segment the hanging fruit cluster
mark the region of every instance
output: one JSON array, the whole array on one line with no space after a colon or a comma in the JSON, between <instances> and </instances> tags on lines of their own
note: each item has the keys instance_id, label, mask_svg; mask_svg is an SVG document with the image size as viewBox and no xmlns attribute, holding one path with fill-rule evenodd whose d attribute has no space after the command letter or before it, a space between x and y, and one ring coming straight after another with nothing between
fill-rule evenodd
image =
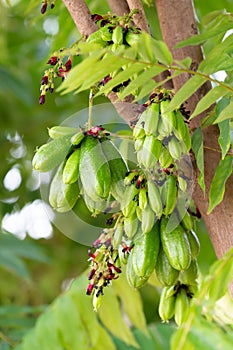
<instances>
[{"instance_id":1,"label":"hanging fruit cluster","mask_svg":"<svg viewBox=\"0 0 233 350\"><path fill-rule=\"evenodd\" d=\"M41 146L37 151L32 162L34 168L39 171L44 172L50 171L58 167L51 181L49 195L49 202L54 209L59 212L66 212L72 209L81 195L83 196L86 205L89 210L94 216L104 211L110 205L110 201L120 200L124 190L123 180L128 168L120 153L108 137L108 132L100 126L96 126L89 129L77 130L78 129L62 126L55 126L49 130L49 135L53 140L46 144Z\"/></svg>"},{"instance_id":2,"label":"hanging fruit cluster","mask_svg":"<svg viewBox=\"0 0 233 350\"><path fill-rule=\"evenodd\" d=\"M169 91L159 91L151 96L145 110L140 116L132 132L132 139L134 143L138 164L135 169L130 170L118 149L111 140L111 134L101 126L80 129L58 126L49 129L49 135L53 140L38 149L33 159L33 167L39 171L50 171L57 167L50 185L49 199L51 206L59 212L65 212L73 208L81 195L91 215L96 216L101 213L112 213L110 219L106 220L106 227L89 252L91 266L87 294L93 296L94 310L100 306L104 289L124 271L129 284L135 288L143 287L154 271L163 288L159 306L159 313L163 321L167 321L174 316L176 323L181 324L187 308L197 289L198 268L196 259L199 252L199 242L194 230L194 218L189 213L190 198L188 191L191 185L191 180L185 170L189 165L186 159L191 147L191 141L189 131L181 110L167 112L172 96ZM182 168L182 159L187 167Z\"/></svg>"}]
</instances>

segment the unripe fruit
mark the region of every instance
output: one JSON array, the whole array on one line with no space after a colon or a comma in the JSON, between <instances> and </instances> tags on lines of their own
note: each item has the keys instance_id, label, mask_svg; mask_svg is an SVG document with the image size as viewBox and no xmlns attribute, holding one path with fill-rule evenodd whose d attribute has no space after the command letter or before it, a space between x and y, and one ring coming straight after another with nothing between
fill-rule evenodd
<instances>
[{"instance_id":1,"label":"unripe fruit","mask_svg":"<svg viewBox=\"0 0 233 350\"><path fill-rule=\"evenodd\" d=\"M174 316L176 324L180 327L184 321L187 311L188 310L190 305L188 296L187 295L185 290L183 289L181 289L177 295L176 297L175 306L175 314Z\"/></svg>"},{"instance_id":2,"label":"unripe fruit","mask_svg":"<svg viewBox=\"0 0 233 350\"><path fill-rule=\"evenodd\" d=\"M181 158L182 154L182 148L180 142L173 136L168 143L168 147L167 145L170 154L174 160L179 160Z\"/></svg>"},{"instance_id":3,"label":"unripe fruit","mask_svg":"<svg viewBox=\"0 0 233 350\"><path fill-rule=\"evenodd\" d=\"M145 187L144 187L140 189L139 194L139 207L142 211L143 210L146 208L147 204L147 192Z\"/></svg>"},{"instance_id":4,"label":"unripe fruit","mask_svg":"<svg viewBox=\"0 0 233 350\"><path fill-rule=\"evenodd\" d=\"M101 146L108 163L110 169L111 175L111 187L110 191L116 200L121 201L125 190L124 183L124 179L128 169L127 165L121 154L114 144L109 140L108 140L101 142Z\"/></svg>"},{"instance_id":5,"label":"unripe fruit","mask_svg":"<svg viewBox=\"0 0 233 350\"><path fill-rule=\"evenodd\" d=\"M136 213L133 214L133 215L127 218L124 218L124 229L126 236L131 240L137 231L139 222L138 223L138 219Z\"/></svg>"},{"instance_id":6,"label":"unripe fruit","mask_svg":"<svg viewBox=\"0 0 233 350\"><path fill-rule=\"evenodd\" d=\"M70 155L65 164L63 171L63 182L67 184L70 184L75 182L78 180L79 172L80 153L80 148L78 148Z\"/></svg>"},{"instance_id":7,"label":"unripe fruit","mask_svg":"<svg viewBox=\"0 0 233 350\"><path fill-rule=\"evenodd\" d=\"M48 128L48 132L49 136L53 139L55 139L68 135L70 135L70 137L76 133L77 133L77 128L68 127L64 126L55 126L51 128Z\"/></svg>"},{"instance_id":8,"label":"unripe fruit","mask_svg":"<svg viewBox=\"0 0 233 350\"><path fill-rule=\"evenodd\" d=\"M114 249L118 249L118 248L120 245L122 241L122 238L124 230L124 226L122 222L119 222L117 226L115 231L111 242Z\"/></svg>"},{"instance_id":9,"label":"unripe fruit","mask_svg":"<svg viewBox=\"0 0 233 350\"><path fill-rule=\"evenodd\" d=\"M174 285L177 280L179 275L179 271L173 268L169 262L167 257L165 253L162 248L161 246L160 249L155 268L156 274L158 278L158 279L163 285L168 286Z\"/></svg>"},{"instance_id":10,"label":"unripe fruit","mask_svg":"<svg viewBox=\"0 0 233 350\"><path fill-rule=\"evenodd\" d=\"M158 313L159 311L159 315L164 322L167 322L174 316L175 306L176 297L174 295L170 295L169 296L171 287L164 287L161 294L160 299Z\"/></svg>"},{"instance_id":11,"label":"unripe fruit","mask_svg":"<svg viewBox=\"0 0 233 350\"><path fill-rule=\"evenodd\" d=\"M148 186L148 194L149 202L150 206L158 218L160 218L163 212L163 207L160 192L158 188L154 183L153 181L149 180L147 184Z\"/></svg>"},{"instance_id":12,"label":"unripe fruit","mask_svg":"<svg viewBox=\"0 0 233 350\"><path fill-rule=\"evenodd\" d=\"M139 288L145 285L149 277L148 278L139 276L135 273L134 266L132 261L132 257L131 253L128 258L126 269L126 277L128 282L131 287L135 288Z\"/></svg>"},{"instance_id":13,"label":"unripe fruit","mask_svg":"<svg viewBox=\"0 0 233 350\"><path fill-rule=\"evenodd\" d=\"M192 229L191 231L187 231L187 235L191 251L192 258L195 259L198 255L200 251L200 243L198 238L196 234Z\"/></svg>"},{"instance_id":14,"label":"unripe fruit","mask_svg":"<svg viewBox=\"0 0 233 350\"><path fill-rule=\"evenodd\" d=\"M141 226L142 224L142 232L145 234L151 231L151 230L154 225L155 219L155 215L151 208L149 204L148 203L146 207L143 211L142 209L142 221Z\"/></svg>"},{"instance_id":15,"label":"unripe fruit","mask_svg":"<svg viewBox=\"0 0 233 350\"><path fill-rule=\"evenodd\" d=\"M91 136L87 136L82 142L81 146L80 163L79 170L80 174L80 178L83 186L83 189L87 194L93 201L97 201L101 198L104 199L108 197L110 191L111 181L111 174L109 166L106 158L102 150L100 142L95 138Z\"/></svg>"},{"instance_id":16,"label":"unripe fruit","mask_svg":"<svg viewBox=\"0 0 233 350\"><path fill-rule=\"evenodd\" d=\"M180 225L176 227L173 231L167 232L166 228L168 221L164 216L161 221L160 232L162 245L163 249L167 256L169 263L177 270L184 270L189 268L192 259L191 250L188 238L185 232Z\"/></svg>"},{"instance_id":17,"label":"unripe fruit","mask_svg":"<svg viewBox=\"0 0 233 350\"><path fill-rule=\"evenodd\" d=\"M192 260L192 261L188 269L185 270L180 272L179 279L180 283L187 285L196 285L196 281L198 277L198 265L196 260Z\"/></svg>"},{"instance_id":18,"label":"unripe fruit","mask_svg":"<svg viewBox=\"0 0 233 350\"><path fill-rule=\"evenodd\" d=\"M85 137L83 133L84 132L79 131L71 137L71 143L76 146L78 146L84 138Z\"/></svg>"},{"instance_id":19,"label":"unripe fruit","mask_svg":"<svg viewBox=\"0 0 233 350\"><path fill-rule=\"evenodd\" d=\"M159 158L159 163L160 163L162 168L168 168L172 163L173 165L173 159L170 154L167 148L168 147L163 147Z\"/></svg>"},{"instance_id":20,"label":"unripe fruit","mask_svg":"<svg viewBox=\"0 0 233 350\"><path fill-rule=\"evenodd\" d=\"M171 214L174 210L176 205L177 199L177 192L176 177L173 175L169 175L166 180L163 186L162 191L162 197L164 205L164 207L163 212L166 217Z\"/></svg>"},{"instance_id":21,"label":"unripe fruit","mask_svg":"<svg viewBox=\"0 0 233 350\"><path fill-rule=\"evenodd\" d=\"M50 187L49 197L49 201L51 205L56 211L61 212L66 212L72 209L76 203L79 197L79 187L77 182L70 184L65 184L63 181L63 165L61 164L52 180Z\"/></svg>"},{"instance_id":22,"label":"unripe fruit","mask_svg":"<svg viewBox=\"0 0 233 350\"><path fill-rule=\"evenodd\" d=\"M138 190L135 186L134 184L126 187L125 190L124 194L122 198L121 205L121 209L124 216L127 217L131 216L135 212L137 205L137 200Z\"/></svg>"},{"instance_id":23,"label":"unripe fruit","mask_svg":"<svg viewBox=\"0 0 233 350\"><path fill-rule=\"evenodd\" d=\"M136 274L144 278L149 278L153 271L155 267L156 262L158 255L160 243L159 230L159 224L157 221L151 230L151 231L145 234L141 234L134 242L134 246L131 251L132 259L132 263Z\"/></svg>"},{"instance_id":24,"label":"unripe fruit","mask_svg":"<svg viewBox=\"0 0 233 350\"><path fill-rule=\"evenodd\" d=\"M146 117L145 120L144 128L146 136L147 135L156 135L158 123L159 121L160 107L158 103L151 103L153 104L149 105L144 113Z\"/></svg>"},{"instance_id":25,"label":"unripe fruit","mask_svg":"<svg viewBox=\"0 0 233 350\"><path fill-rule=\"evenodd\" d=\"M71 145L70 139L70 135L61 137L41 146L36 152L32 161L32 164L34 168L35 169L42 172L46 172L51 170L58 166L65 158L68 152Z\"/></svg>"}]
</instances>

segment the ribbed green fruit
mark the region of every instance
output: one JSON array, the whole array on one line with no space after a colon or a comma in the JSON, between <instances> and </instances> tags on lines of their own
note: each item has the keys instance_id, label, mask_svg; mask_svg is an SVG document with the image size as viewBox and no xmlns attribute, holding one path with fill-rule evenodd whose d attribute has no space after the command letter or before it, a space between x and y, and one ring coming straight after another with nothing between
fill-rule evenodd
<instances>
[{"instance_id":1,"label":"ribbed green fruit","mask_svg":"<svg viewBox=\"0 0 233 350\"><path fill-rule=\"evenodd\" d=\"M77 134L77 128L70 127L64 126L55 126L51 128L48 128L48 132L49 136L53 139L56 139L65 136L70 135L71 138L76 132Z\"/></svg>"},{"instance_id":2,"label":"ribbed green fruit","mask_svg":"<svg viewBox=\"0 0 233 350\"><path fill-rule=\"evenodd\" d=\"M65 136L61 137L51 141L48 143L41 146L36 152L33 158L32 163L34 169L42 172L46 172L51 170L55 168L61 163L62 163L66 156L71 146L70 138L70 134Z\"/></svg>"},{"instance_id":3,"label":"ribbed green fruit","mask_svg":"<svg viewBox=\"0 0 233 350\"><path fill-rule=\"evenodd\" d=\"M166 228L168 221L164 216L161 221L160 230L161 241L163 249L167 256L169 263L177 270L183 270L188 269L191 263L192 258L190 244L186 233L183 228L179 224L172 232L167 232Z\"/></svg>"},{"instance_id":4,"label":"ribbed green fruit","mask_svg":"<svg viewBox=\"0 0 233 350\"><path fill-rule=\"evenodd\" d=\"M174 317L176 324L180 327L184 321L186 313L189 308L190 305L188 296L187 295L185 290L183 289L181 289L177 295L176 297L175 306L175 312Z\"/></svg>"},{"instance_id":5,"label":"ribbed green fruit","mask_svg":"<svg viewBox=\"0 0 233 350\"><path fill-rule=\"evenodd\" d=\"M79 147L78 149L74 150L74 152L70 155L65 164L63 171L63 182L67 184L69 184L73 183L77 181L79 176L79 170L80 154L81 152Z\"/></svg>"},{"instance_id":6,"label":"ribbed green fruit","mask_svg":"<svg viewBox=\"0 0 233 350\"><path fill-rule=\"evenodd\" d=\"M54 209L59 212L66 212L72 209L76 203L79 197L79 186L77 182L70 184L65 184L63 181L63 165L61 164L52 180L50 187L49 196L49 202Z\"/></svg>"},{"instance_id":7,"label":"ribbed green fruit","mask_svg":"<svg viewBox=\"0 0 233 350\"><path fill-rule=\"evenodd\" d=\"M128 168L126 163L121 154L117 148L110 140L106 140L101 143L101 146L104 154L108 162L111 174L111 186L110 191L113 196L116 200L121 201L125 190L124 181L125 176L128 171Z\"/></svg>"},{"instance_id":8,"label":"ribbed green fruit","mask_svg":"<svg viewBox=\"0 0 233 350\"><path fill-rule=\"evenodd\" d=\"M159 313L159 315L164 322L167 322L174 316L175 306L176 297L173 295L169 295L171 294L170 291L171 287L164 287L161 293L158 311Z\"/></svg>"},{"instance_id":9,"label":"ribbed green fruit","mask_svg":"<svg viewBox=\"0 0 233 350\"><path fill-rule=\"evenodd\" d=\"M145 234L142 233L134 242L134 246L131 252L132 256L132 261L135 272L138 276L145 278L149 278L154 270L158 255L160 243L159 230L159 222L156 222L151 231Z\"/></svg>"},{"instance_id":10,"label":"ribbed green fruit","mask_svg":"<svg viewBox=\"0 0 233 350\"><path fill-rule=\"evenodd\" d=\"M79 171L80 177L84 192L94 201L98 201L100 198L105 199L109 196L111 185L111 174L108 162L104 154L99 140L91 136L87 136L81 143L81 149Z\"/></svg>"},{"instance_id":11,"label":"ribbed green fruit","mask_svg":"<svg viewBox=\"0 0 233 350\"><path fill-rule=\"evenodd\" d=\"M167 257L165 253L162 248L161 246L160 249L157 260L155 268L156 274L158 278L158 279L162 284L166 286L170 286L174 285L177 280L179 275L179 271L173 268L169 262Z\"/></svg>"}]
</instances>

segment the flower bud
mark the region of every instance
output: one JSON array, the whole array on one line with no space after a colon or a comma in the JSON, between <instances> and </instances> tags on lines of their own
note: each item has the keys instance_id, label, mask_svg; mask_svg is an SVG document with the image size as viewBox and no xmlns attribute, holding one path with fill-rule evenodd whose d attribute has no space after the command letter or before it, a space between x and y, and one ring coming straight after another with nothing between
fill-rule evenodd
<instances>
[{"instance_id":1,"label":"flower bud","mask_svg":"<svg viewBox=\"0 0 233 350\"><path fill-rule=\"evenodd\" d=\"M45 102L45 95L41 95L39 99L39 104L43 105Z\"/></svg>"}]
</instances>

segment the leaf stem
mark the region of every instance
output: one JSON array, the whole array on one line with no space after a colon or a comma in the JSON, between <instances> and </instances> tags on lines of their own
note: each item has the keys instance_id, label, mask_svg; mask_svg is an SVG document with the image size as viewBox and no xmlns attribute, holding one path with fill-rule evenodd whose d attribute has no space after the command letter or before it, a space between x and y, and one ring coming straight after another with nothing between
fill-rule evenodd
<instances>
[{"instance_id":1,"label":"leaf stem","mask_svg":"<svg viewBox=\"0 0 233 350\"><path fill-rule=\"evenodd\" d=\"M133 140L133 136L129 135L124 135L116 133L114 133L110 132L110 134L109 132L110 136L122 139Z\"/></svg>"},{"instance_id":2,"label":"leaf stem","mask_svg":"<svg viewBox=\"0 0 233 350\"><path fill-rule=\"evenodd\" d=\"M89 100L89 106L88 121L88 129L91 129L92 125L92 117L93 101L94 95L92 89L90 89Z\"/></svg>"},{"instance_id":3,"label":"leaf stem","mask_svg":"<svg viewBox=\"0 0 233 350\"><path fill-rule=\"evenodd\" d=\"M210 150L214 152L222 153L221 150L206 146L203 146L204 148ZM228 155L233 156L233 152L232 151L228 151L226 155Z\"/></svg>"}]
</instances>

